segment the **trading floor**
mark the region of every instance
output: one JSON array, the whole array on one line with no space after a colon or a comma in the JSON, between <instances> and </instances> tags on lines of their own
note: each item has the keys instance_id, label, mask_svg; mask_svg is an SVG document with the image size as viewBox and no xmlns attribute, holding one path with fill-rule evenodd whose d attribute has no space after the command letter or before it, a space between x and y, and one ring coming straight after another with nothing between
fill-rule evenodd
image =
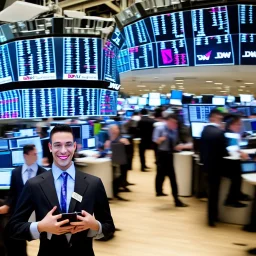
<instances>
[{"instance_id":1,"label":"trading floor","mask_svg":"<svg viewBox=\"0 0 256 256\"><path fill-rule=\"evenodd\" d=\"M140 172L139 159L137 152L134 158L134 170L129 172L129 182L136 183L136 186L131 186L132 193L123 193L122 196L130 200L129 202L112 201L110 205L115 223L116 227L122 230L115 233L115 238L107 242L94 242L95 255L99 256L157 256L217 256L238 256L247 255L246 250L256 246L256 234L242 231L240 226L218 223L216 228L212 228L208 227L206 219L206 203L195 198L182 198L184 202L189 204L188 208L175 208L171 197L155 197L154 187L155 169L153 152L149 151L147 153L148 166L152 167L151 172ZM36 256L38 249L38 241L29 243L29 256ZM170 184L166 178L164 191L170 195Z\"/></svg>"}]
</instances>

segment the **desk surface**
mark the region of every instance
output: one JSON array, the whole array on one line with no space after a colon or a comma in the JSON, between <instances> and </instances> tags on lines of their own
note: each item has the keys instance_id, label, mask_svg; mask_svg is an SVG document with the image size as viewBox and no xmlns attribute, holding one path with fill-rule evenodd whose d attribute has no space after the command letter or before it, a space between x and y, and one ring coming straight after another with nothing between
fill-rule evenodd
<instances>
[{"instance_id":1,"label":"desk surface","mask_svg":"<svg viewBox=\"0 0 256 256\"><path fill-rule=\"evenodd\" d=\"M249 174L243 174L242 177L244 180L253 185L256 185L256 173L251 173Z\"/></svg>"}]
</instances>

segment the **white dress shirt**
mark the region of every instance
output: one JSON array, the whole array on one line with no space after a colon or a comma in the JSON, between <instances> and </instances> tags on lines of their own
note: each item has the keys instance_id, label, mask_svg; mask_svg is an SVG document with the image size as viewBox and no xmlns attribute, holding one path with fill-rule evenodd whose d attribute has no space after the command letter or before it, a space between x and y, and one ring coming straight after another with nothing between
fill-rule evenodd
<instances>
[{"instance_id":1,"label":"white dress shirt","mask_svg":"<svg viewBox=\"0 0 256 256\"><path fill-rule=\"evenodd\" d=\"M28 164L23 164L22 169L22 177L23 183L24 185L27 181L29 176L29 172L26 170L31 169L32 171L30 177L31 178L35 177L37 173L38 169L38 165L39 164L35 163L30 166L26 165Z\"/></svg>"}]
</instances>

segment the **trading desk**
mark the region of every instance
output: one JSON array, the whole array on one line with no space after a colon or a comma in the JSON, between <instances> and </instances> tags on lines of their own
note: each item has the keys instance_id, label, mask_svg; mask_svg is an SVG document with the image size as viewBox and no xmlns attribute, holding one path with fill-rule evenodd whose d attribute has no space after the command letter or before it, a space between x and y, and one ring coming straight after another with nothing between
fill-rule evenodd
<instances>
[{"instance_id":1,"label":"trading desk","mask_svg":"<svg viewBox=\"0 0 256 256\"><path fill-rule=\"evenodd\" d=\"M75 161L75 165L77 166L80 171L99 177L102 181L104 185L107 195L108 198L113 198L113 189L112 187L113 179L112 162L110 158L96 158L95 156L97 153L97 151L87 150L86 150L78 152L87 155L87 157L81 158L76 158Z\"/></svg>"}]
</instances>

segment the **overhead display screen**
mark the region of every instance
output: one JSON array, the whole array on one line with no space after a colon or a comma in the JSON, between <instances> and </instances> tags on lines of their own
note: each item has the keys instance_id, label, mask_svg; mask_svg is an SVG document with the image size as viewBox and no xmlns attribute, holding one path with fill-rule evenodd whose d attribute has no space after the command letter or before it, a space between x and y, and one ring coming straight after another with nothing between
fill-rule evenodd
<instances>
[{"instance_id":1,"label":"overhead display screen","mask_svg":"<svg viewBox=\"0 0 256 256\"><path fill-rule=\"evenodd\" d=\"M118 50L114 44L113 44L109 41L107 41L103 49L104 63L104 80L114 83L119 83L119 76L117 68L118 54Z\"/></svg>"},{"instance_id":2,"label":"overhead display screen","mask_svg":"<svg viewBox=\"0 0 256 256\"><path fill-rule=\"evenodd\" d=\"M153 47L152 43L148 44L147 44L130 48L129 49L129 53L130 65L132 70L139 69L153 68L154 67L153 52Z\"/></svg>"},{"instance_id":3,"label":"overhead display screen","mask_svg":"<svg viewBox=\"0 0 256 256\"><path fill-rule=\"evenodd\" d=\"M64 117L73 116L84 116L82 115L89 116L94 116L98 115L98 102L99 96L98 98L99 89L79 88L62 88L61 91L61 111L60 115Z\"/></svg>"},{"instance_id":4,"label":"overhead display screen","mask_svg":"<svg viewBox=\"0 0 256 256\"><path fill-rule=\"evenodd\" d=\"M21 110L21 104L20 95L18 90L10 90L12 91L8 91L0 92L0 118L3 119L7 119L20 118L22 117Z\"/></svg>"},{"instance_id":5,"label":"overhead display screen","mask_svg":"<svg viewBox=\"0 0 256 256\"><path fill-rule=\"evenodd\" d=\"M211 36L222 35L229 34L229 24L227 6L218 6L216 7L206 8L202 9L194 10L191 11L192 15L192 23L194 35L194 37L198 37Z\"/></svg>"},{"instance_id":6,"label":"overhead display screen","mask_svg":"<svg viewBox=\"0 0 256 256\"><path fill-rule=\"evenodd\" d=\"M57 93L56 89L51 88L47 89L43 89L28 89L22 90L22 100L23 114L23 118L39 118L54 117L58 116L57 94Z\"/></svg>"},{"instance_id":7,"label":"overhead display screen","mask_svg":"<svg viewBox=\"0 0 256 256\"><path fill-rule=\"evenodd\" d=\"M239 11L240 29L240 33L249 33L256 34L256 25L255 27L256 19L256 6L254 5L239 5Z\"/></svg>"},{"instance_id":8,"label":"overhead display screen","mask_svg":"<svg viewBox=\"0 0 256 256\"><path fill-rule=\"evenodd\" d=\"M124 28L125 35L128 47L131 47L143 45L151 42L145 23L143 20L141 20Z\"/></svg>"},{"instance_id":9,"label":"overhead display screen","mask_svg":"<svg viewBox=\"0 0 256 256\"><path fill-rule=\"evenodd\" d=\"M117 113L117 100L118 92L114 91L106 90L101 90L100 94L100 98L99 103L100 104L99 108L100 110L99 115L111 115L115 116Z\"/></svg>"},{"instance_id":10,"label":"overhead display screen","mask_svg":"<svg viewBox=\"0 0 256 256\"><path fill-rule=\"evenodd\" d=\"M8 47L8 45L6 44L2 45L0 45L0 84L8 83L13 81L13 76L11 64Z\"/></svg>"},{"instance_id":11,"label":"overhead display screen","mask_svg":"<svg viewBox=\"0 0 256 256\"><path fill-rule=\"evenodd\" d=\"M234 64L233 48L232 46L231 35L225 35L221 36L201 37L199 37L194 39L195 45L195 64L196 66L203 65L229 65Z\"/></svg>"},{"instance_id":12,"label":"overhead display screen","mask_svg":"<svg viewBox=\"0 0 256 256\"><path fill-rule=\"evenodd\" d=\"M102 40L95 38L86 38L70 37L64 38L63 60L64 58L63 65L63 79L84 80L99 80L98 69L99 71L98 63L100 51L98 46Z\"/></svg>"},{"instance_id":13,"label":"overhead display screen","mask_svg":"<svg viewBox=\"0 0 256 256\"><path fill-rule=\"evenodd\" d=\"M56 74L55 59L53 38L40 38L36 39L26 40L21 40L16 42L17 65L18 71L18 81L48 80L56 79Z\"/></svg>"},{"instance_id":14,"label":"overhead display screen","mask_svg":"<svg viewBox=\"0 0 256 256\"><path fill-rule=\"evenodd\" d=\"M111 39L111 42L117 46L119 48L123 45L124 41L123 35L121 34L120 30L116 27L112 35L110 41Z\"/></svg>"},{"instance_id":15,"label":"overhead display screen","mask_svg":"<svg viewBox=\"0 0 256 256\"><path fill-rule=\"evenodd\" d=\"M185 38L184 23L183 16L183 12L178 12L174 13L164 14L162 15L150 17L152 25L155 41L163 41L179 39Z\"/></svg>"},{"instance_id":16,"label":"overhead display screen","mask_svg":"<svg viewBox=\"0 0 256 256\"><path fill-rule=\"evenodd\" d=\"M187 53L186 44L185 40L181 39L179 40L165 41L159 42L157 43L158 67L179 66L187 66L188 64L188 60Z\"/></svg>"},{"instance_id":17,"label":"overhead display screen","mask_svg":"<svg viewBox=\"0 0 256 256\"><path fill-rule=\"evenodd\" d=\"M243 65L256 65L256 34L240 34L240 48L241 46L240 53L240 64Z\"/></svg>"},{"instance_id":18,"label":"overhead display screen","mask_svg":"<svg viewBox=\"0 0 256 256\"><path fill-rule=\"evenodd\" d=\"M0 42L5 42L7 40L6 37L3 32L2 28L0 28Z\"/></svg>"},{"instance_id":19,"label":"overhead display screen","mask_svg":"<svg viewBox=\"0 0 256 256\"><path fill-rule=\"evenodd\" d=\"M126 72L131 70L130 66L129 55L129 51L128 49L124 49L119 51L118 61L117 65L118 63L118 70L121 74L121 72Z\"/></svg>"}]
</instances>

